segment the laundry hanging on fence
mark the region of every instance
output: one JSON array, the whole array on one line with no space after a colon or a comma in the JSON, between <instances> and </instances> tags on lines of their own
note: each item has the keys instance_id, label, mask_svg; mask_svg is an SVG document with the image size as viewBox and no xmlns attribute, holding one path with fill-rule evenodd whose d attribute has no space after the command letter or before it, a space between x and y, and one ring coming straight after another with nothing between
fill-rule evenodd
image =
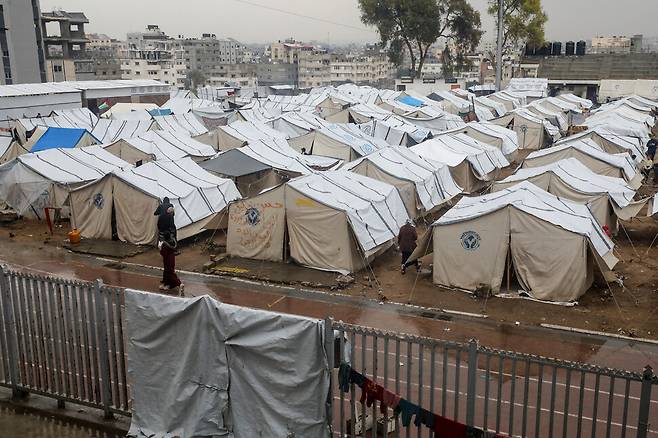
<instances>
[{"instance_id":1,"label":"laundry hanging on fence","mask_svg":"<svg viewBox=\"0 0 658 438\"><path fill-rule=\"evenodd\" d=\"M393 409L395 415L401 418L402 426L409 427L412 421L418 427L424 425L435 432L435 438L509 438L503 435L484 431L478 428L468 426L441 416L434 414L388 390L379 385L355 370L348 364L344 362L339 366L338 383L341 391L349 393L351 384L358 386L362 391L360 403L365 403L369 408L376 401L380 401L380 411L385 415L388 408Z\"/></svg>"}]
</instances>

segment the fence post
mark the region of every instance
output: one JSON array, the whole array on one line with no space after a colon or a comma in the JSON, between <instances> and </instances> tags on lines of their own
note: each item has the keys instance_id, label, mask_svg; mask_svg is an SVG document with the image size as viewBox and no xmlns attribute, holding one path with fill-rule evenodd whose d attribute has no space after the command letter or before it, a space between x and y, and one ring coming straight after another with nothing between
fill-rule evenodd
<instances>
[{"instance_id":1,"label":"fence post","mask_svg":"<svg viewBox=\"0 0 658 438\"><path fill-rule=\"evenodd\" d=\"M19 398L23 397L25 393L18 389L19 374L18 373L18 363L17 338L16 340L17 332L13 312L12 297L8 275L8 269L6 265L0 266L0 299L3 301L2 304L4 326L3 328L6 335L7 345L7 354L10 382L12 389L12 397Z\"/></svg>"},{"instance_id":2,"label":"fence post","mask_svg":"<svg viewBox=\"0 0 658 438\"><path fill-rule=\"evenodd\" d=\"M638 419L637 438L646 438L649 427L649 418L651 398L652 387L655 376L653 372L652 367L647 365L644 369L641 391L639 411Z\"/></svg>"},{"instance_id":3,"label":"fence post","mask_svg":"<svg viewBox=\"0 0 658 438\"><path fill-rule=\"evenodd\" d=\"M108 336L107 329L107 320L104 302L105 302L102 290L103 285L102 280L98 279L94 284L93 291L95 319L98 336L99 361L101 377L100 381L101 387L101 394L105 420L113 417L111 410L112 401L111 386L111 377L109 368Z\"/></svg>"},{"instance_id":4,"label":"fence post","mask_svg":"<svg viewBox=\"0 0 658 438\"><path fill-rule=\"evenodd\" d=\"M468 367L467 390L466 419L467 426L474 426L476 392L477 388L478 354L478 340L472 339L469 341L468 358Z\"/></svg>"},{"instance_id":5,"label":"fence post","mask_svg":"<svg viewBox=\"0 0 658 438\"><path fill-rule=\"evenodd\" d=\"M329 391L327 397L327 422L332 436L333 434L333 380L334 358L334 343L333 322L333 318L329 316L325 318L324 325L324 347L327 361L329 376Z\"/></svg>"}]
</instances>

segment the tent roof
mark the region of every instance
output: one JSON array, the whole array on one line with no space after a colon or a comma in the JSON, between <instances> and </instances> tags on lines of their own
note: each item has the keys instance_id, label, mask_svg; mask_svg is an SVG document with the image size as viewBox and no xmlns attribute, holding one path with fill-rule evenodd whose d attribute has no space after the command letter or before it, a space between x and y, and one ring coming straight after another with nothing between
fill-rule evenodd
<instances>
[{"instance_id":1,"label":"tent roof","mask_svg":"<svg viewBox=\"0 0 658 438\"><path fill-rule=\"evenodd\" d=\"M209 112L221 114L225 113L221 103L209 100L190 98L177 97L172 98L160 107L162 109L169 109L174 114L183 114L191 112L195 110L201 110L205 112ZM164 114L152 114L155 115L166 115Z\"/></svg>"},{"instance_id":2,"label":"tent roof","mask_svg":"<svg viewBox=\"0 0 658 438\"><path fill-rule=\"evenodd\" d=\"M451 175L448 167L427 161L406 147L391 146L380 150L347 164L344 169L351 170L364 161L368 161L386 173L399 179L409 181L415 184L418 196L424 208L428 211L461 193L462 189L457 185Z\"/></svg>"},{"instance_id":3,"label":"tent roof","mask_svg":"<svg viewBox=\"0 0 658 438\"><path fill-rule=\"evenodd\" d=\"M87 108L75 108L77 109L59 110L54 110L51 115L56 116L69 121L73 125L90 130L97 122L99 118Z\"/></svg>"},{"instance_id":4,"label":"tent roof","mask_svg":"<svg viewBox=\"0 0 658 438\"><path fill-rule=\"evenodd\" d=\"M589 138L570 139L570 136L566 141L548 148L533 152L527 156L526 160L529 160L557 153L569 148L574 148L585 154L610 165L622 169L626 177L629 181L634 178L637 172L632 159L627 153L611 154L602 150L598 144Z\"/></svg>"},{"instance_id":5,"label":"tent roof","mask_svg":"<svg viewBox=\"0 0 658 438\"><path fill-rule=\"evenodd\" d=\"M99 119L92 131L92 135L103 143L113 142L122 139L137 137L146 133L153 127L154 123L152 120L125 120Z\"/></svg>"},{"instance_id":6,"label":"tent roof","mask_svg":"<svg viewBox=\"0 0 658 438\"><path fill-rule=\"evenodd\" d=\"M205 218L215 213L221 212L230 202L242 198L233 182L229 179L220 178L204 170L189 157L174 161L150 162L138 167L116 171L112 174L134 188L154 198L161 199L168 196L176 208L175 222L178 229Z\"/></svg>"},{"instance_id":7,"label":"tent roof","mask_svg":"<svg viewBox=\"0 0 658 438\"><path fill-rule=\"evenodd\" d=\"M49 149L58 148L73 148L77 146L83 136L87 134L91 135L86 129L50 127L46 131L39 139L32 148L30 152L37 152Z\"/></svg>"},{"instance_id":8,"label":"tent roof","mask_svg":"<svg viewBox=\"0 0 658 438\"><path fill-rule=\"evenodd\" d=\"M231 149L218 155L213 159L199 163L200 166L206 170L229 177L238 177L255 173L272 169L272 167L264 164L246 154L238 149Z\"/></svg>"},{"instance_id":9,"label":"tent roof","mask_svg":"<svg viewBox=\"0 0 658 438\"><path fill-rule=\"evenodd\" d=\"M445 164L451 167L455 167L462 163L464 160L468 160L475 171L479 176L484 176L495 170L509 166L509 163L501 151L495 147L487 145L472 138L462 133L457 134L446 134L440 135L410 148L414 152L423 157L430 160Z\"/></svg>"},{"instance_id":10,"label":"tent roof","mask_svg":"<svg viewBox=\"0 0 658 438\"><path fill-rule=\"evenodd\" d=\"M281 170L305 175L313 172L313 168L326 169L336 166L343 161L327 157L308 155L303 155L291 148L285 140L280 139L252 140L245 146L238 149L252 158L270 167Z\"/></svg>"},{"instance_id":11,"label":"tent roof","mask_svg":"<svg viewBox=\"0 0 658 438\"><path fill-rule=\"evenodd\" d=\"M516 171L516 173L498 182L501 184L517 182L526 180L530 178L550 172L575 190L582 193L594 195L605 193L621 208L628 206L633 200L635 194L635 190L628 186L624 179L605 176L597 174L592 171L575 158L567 158L544 166L528 168L522 168Z\"/></svg>"},{"instance_id":12,"label":"tent roof","mask_svg":"<svg viewBox=\"0 0 658 438\"><path fill-rule=\"evenodd\" d=\"M208 130L199 120L194 114L187 113L185 114L163 116L155 116L154 119L162 130L170 132L186 133L191 136L196 136L204 134L208 132Z\"/></svg>"},{"instance_id":13,"label":"tent roof","mask_svg":"<svg viewBox=\"0 0 658 438\"><path fill-rule=\"evenodd\" d=\"M236 121L225 126L217 127L229 135L245 142L248 142L256 140L267 140L277 138L286 140L286 135L259 121Z\"/></svg>"},{"instance_id":14,"label":"tent roof","mask_svg":"<svg viewBox=\"0 0 658 438\"><path fill-rule=\"evenodd\" d=\"M514 131L498 125L484 121L485 122L469 122L465 127L452 129L449 133L462 133L467 134L463 132L464 128L467 127L477 131L485 135L500 139L502 142L502 151L505 156L510 155L519 149L518 140L518 134Z\"/></svg>"},{"instance_id":15,"label":"tent roof","mask_svg":"<svg viewBox=\"0 0 658 438\"><path fill-rule=\"evenodd\" d=\"M141 136L122 140L146 154L154 155L156 160L177 160L188 156L197 157L213 157L217 152L210 146L200 142L181 132L171 132L154 130L145 132Z\"/></svg>"},{"instance_id":16,"label":"tent roof","mask_svg":"<svg viewBox=\"0 0 658 438\"><path fill-rule=\"evenodd\" d=\"M357 240L364 251L369 251L395 238L399 230L409 218L406 209L398 192L394 186L344 170L339 170L312 174L294 179L288 182L289 187L320 203L332 208L346 213Z\"/></svg>"},{"instance_id":17,"label":"tent roof","mask_svg":"<svg viewBox=\"0 0 658 438\"><path fill-rule=\"evenodd\" d=\"M407 95L408 96L399 97L397 100L407 105L408 105L416 107L420 107L424 104L422 100L415 98L411 96Z\"/></svg>"},{"instance_id":18,"label":"tent roof","mask_svg":"<svg viewBox=\"0 0 658 438\"><path fill-rule=\"evenodd\" d=\"M364 133L354 124L328 124L316 130L316 131L350 147L362 157L379 149L390 146L384 140L372 137Z\"/></svg>"},{"instance_id":19,"label":"tent roof","mask_svg":"<svg viewBox=\"0 0 658 438\"><path fill-rule=\"evenodd\" d=\"M433 224L433 226L441 226L468 221L497 211L509 206L571 232L588 237L594 249L608 265L611 270L617 262L612 253L614 244L605 234L587 206L555 196L528 182L522 182L509 188L489 194L477 197L463 197L456 205Z\"/></svg>"},{"instance_id":20,"label":"tent roof","mask_svg":"<svg viewBox=\"0 0 658 438\"><path fill-rule=\"evenodd\" d=\"M95 180L119 168L130 168L130 164L109 153L99 146L91 146L82 148L68 149L51 149L39 152L20 155L15 161L29 168L45 178L62 184L71 183L77 183Z\"/></svg>"},{"instance_id":21,"label":"tent roof","mask_svg":"<svg viewBox=\"0 0 658 438\"><path fill-rule=\"evenodd\" d=\"M578 105L584 109L588 109L592 108L593 104L592 100L587 99L577 96L572 93L568 93L564 94L561 94L556 97L558 98L574 104Z\"/></svg>"}]
</instances>

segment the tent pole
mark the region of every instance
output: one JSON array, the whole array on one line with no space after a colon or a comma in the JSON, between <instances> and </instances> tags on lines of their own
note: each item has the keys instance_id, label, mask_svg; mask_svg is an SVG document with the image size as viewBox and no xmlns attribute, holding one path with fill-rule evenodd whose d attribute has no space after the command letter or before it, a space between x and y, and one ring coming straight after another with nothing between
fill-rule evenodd
<instances>
[{"instance_id":1,"label":"tent pole","mask_svg":"<svg viewBox=\"0 0 658 438\"><path fill-rule=\"evenodd\" d=\"M511 264L511 256L509 250L506 256L506 261L507 281L507 294L511 293L511 282L510 278Z\"/></svg>"}]
</instances>

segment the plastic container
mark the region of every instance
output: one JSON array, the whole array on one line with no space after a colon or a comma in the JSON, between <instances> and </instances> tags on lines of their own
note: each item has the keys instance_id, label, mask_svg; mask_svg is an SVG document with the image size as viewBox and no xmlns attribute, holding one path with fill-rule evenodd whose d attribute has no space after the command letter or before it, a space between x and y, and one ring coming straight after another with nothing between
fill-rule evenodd
<instances>
[{"instance_id":1,"label":"plastic container","mask_svg":"<svg viewBox=\"0 0 658 438\"><path fill-rule=\"evenodd\" d=\"M76 229L74 229L68 233L69 240L71 244L76 244L80 243L81 239L81 237L80 232Z\"/></svg>"}]
</instances>

